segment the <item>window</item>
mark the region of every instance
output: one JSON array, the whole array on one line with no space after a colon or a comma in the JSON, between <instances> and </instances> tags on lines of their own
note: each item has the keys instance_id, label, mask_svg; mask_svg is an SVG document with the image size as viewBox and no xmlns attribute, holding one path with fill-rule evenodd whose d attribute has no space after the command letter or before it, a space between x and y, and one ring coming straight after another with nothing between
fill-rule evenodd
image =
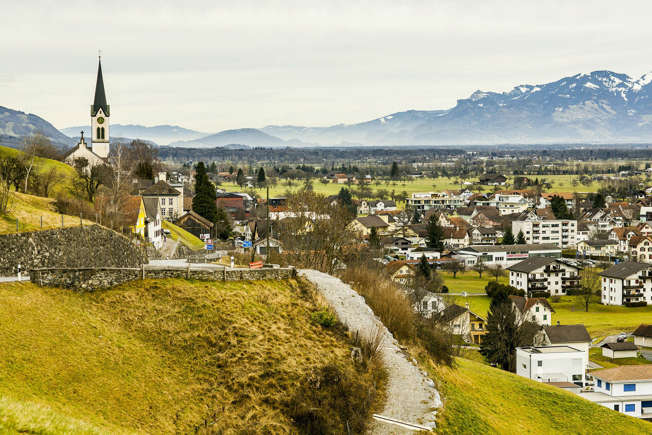
<instances>
[{"instance_id":1,"label":"window","mask_svg":"<svg viewBox=\"0 0 652 435\"><path fill-rule=\"evenodd\" d=\"M105 137L105 128L103 127L102 126L100 131L101 133L101 139L104 139Z\"/></svg>"},{"instance_id":2,"label":"window","mask_svg":"<svg viewBox=\"0 0 652 435\"><path fill-rule=\"evenodd\" d=\"M635 404L625 404L625 412L635 412Z\"/></svg>"},{"instance_id":3,"label":"window","mask_svg":"<svg viewBox=\"0 0 652 435\"><path fill-rule=\"evenodd\" d=\"M537 360L537 365L538 367L542 367L543 363L543 361L539 360L538 362Z\"/></svg>"},{"instance_id":4,"label":"window","mask_svg":"<svg viewBox=\"0 0 652 435\"><path fill-rule=\"evenodd\" d=\"M535 309L536 312L539 312L539 308L538 305Z\"/></svg>"},{"instance_id":5,"label":"window","mask_svg":"<svg viewBox=\"0 0 652 435\"><path fill-rule=\"evenodd\" d=\"M168 205L173 205L173 198L169 198L168 203Z\"/></svg>"},{"instance_id":6,"label":"window","mask_svg":"<svg viewBox=\"0 0 652 435\"><path fill-rule=\"evenodd\" d=\"M547 320L547 315L545 314L544 313L543 318L544 321Z\"/></svg>"},{"instance_id":7,"label":"window","mask_svg":"<svg viewBox=\"0 0 652 435\"><path fill-rule=\"evenodd\" d=\"M597 385L600 389L602 386L602 382L599 378L597 381Z\"/></svg>"},{"instance_id":8,"label":"window","mask_svg":"<svg viewBox=\"0 0 652 435\"><path fill-rule=\"evenodd\" d=\"M165 198L161 198L161 205L164 206L165 204Z\"/></svg>"},{"instance_id":9,"label":"window","mask_svg":"<svg viewBox=\"0 0 652 435\"><path fill-rule=\"evenodd\" d=\"M100 127L97 127L96 130L96 136L99 140L101 137L101 132Z\"/></svg>"},{"instance_id":10,"label":"window","mask_svg":"<svg viewBox=\"0 0 652 435\"><path fill-rule=\"evenodd\" d=\"M611 384L608 382L606 382L605 385L606 390L608 390L608 392L611 388Z\"/></svg>"},{"instance_id":11,"label":"window","mask_svg":"<svg viewBox=\"0 0 652 435\"><path fill-rule=\"evenodd\" d=\"M620 407L619 409L619 404L615 404L614 406L614 410L617 411L619 411Z\"/></svg>"},{"instance_id":12,"label":"window","mask_svg":"<svg viewBox=\"0 0 652 435\"><path fill-rule=\"evenodd\" d=\"M174 215L173 208L169 208L168 210L168 214L169 216L173 216Z\"/></svg>"},{"instance_id":13,"label":"window","mask_svg":"<svg viewBox=\"0 0 652 435\"><path fill-rule=\"evenodd\" d=\"M624 391L627 392L631 392L636 391L636 384L624 384Z\"/></svg>"}]
</instances>

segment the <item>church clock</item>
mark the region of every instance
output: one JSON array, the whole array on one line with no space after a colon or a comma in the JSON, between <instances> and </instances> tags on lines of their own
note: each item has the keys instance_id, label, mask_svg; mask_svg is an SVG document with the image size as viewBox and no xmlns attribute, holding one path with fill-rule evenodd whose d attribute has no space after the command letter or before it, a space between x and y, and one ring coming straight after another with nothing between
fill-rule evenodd
<instances>
[{"instance_id":1,"label":"church clock","mask_svg":"<svg viewBox=\"0 0 652 435\"><path fill-rule=\"evenodd\" d=\"M98 125L99 124L103 124L104 122L104 118L100 116L100 117L97 118Z\"/></svg>"}]
</instances>

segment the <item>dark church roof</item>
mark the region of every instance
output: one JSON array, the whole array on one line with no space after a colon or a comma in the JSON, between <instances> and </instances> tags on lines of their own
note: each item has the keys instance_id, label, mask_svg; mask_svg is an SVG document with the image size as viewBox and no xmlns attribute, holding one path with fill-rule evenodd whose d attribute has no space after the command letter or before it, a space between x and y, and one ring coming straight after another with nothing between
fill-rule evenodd
<instances>
[{"instance_id":1,"label":"dark church roof","mask_svg":"<svg viewBox=\"0 0 652 435\"><path fill-rule=\"evenodd\" d=\"M110 116L109 106L107 103L104 86L103 79L101 64L101 59L98 62L98 69L96 85L95 92L94 102L91 108L91 116L95 116L99 110L101 108L106 116Z\"/></svg>"}]
</instances>

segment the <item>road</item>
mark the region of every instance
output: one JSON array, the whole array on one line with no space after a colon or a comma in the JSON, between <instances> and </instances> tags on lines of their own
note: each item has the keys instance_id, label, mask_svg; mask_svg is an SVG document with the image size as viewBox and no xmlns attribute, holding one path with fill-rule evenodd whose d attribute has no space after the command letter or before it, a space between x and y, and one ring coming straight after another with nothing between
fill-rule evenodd
<instances>
[{"instance_id":1,"label":"road","mask_svg":"<svg viewBox=\"0 0 652 435\"><path fill-rule=\"evenodd\" d=\"M0 277L0 283L5 282L13 282L24 281L28 281L30 280L29 275L23 275L20 279L16 276L4 277Z\"/></svg>"}]
</instances>

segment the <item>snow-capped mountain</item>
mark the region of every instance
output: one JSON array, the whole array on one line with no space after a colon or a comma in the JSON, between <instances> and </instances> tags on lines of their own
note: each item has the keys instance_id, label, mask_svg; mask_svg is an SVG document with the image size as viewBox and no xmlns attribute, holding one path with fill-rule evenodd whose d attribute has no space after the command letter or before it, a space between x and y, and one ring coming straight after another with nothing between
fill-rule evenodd
<instances>
[{"instance_id":1,"label":"snow-capped mountain","mask_svg":"<svg viewBox=\"0 0 652 435\"><path fill-rule=\"evenodd\" d=\"M579 74L546 84L517 86L507 93L475 91L469 98L458 100L456 106L447 110L399 112L363 123L319 128L288 126L267 126L263 131L286 140L298 139L305 142L326 145L341 144L394 145L525 143L586 142L652 142L652 72L637 79L609 71L596 71L589 74Z\"/></svg>"}]
</instances>

